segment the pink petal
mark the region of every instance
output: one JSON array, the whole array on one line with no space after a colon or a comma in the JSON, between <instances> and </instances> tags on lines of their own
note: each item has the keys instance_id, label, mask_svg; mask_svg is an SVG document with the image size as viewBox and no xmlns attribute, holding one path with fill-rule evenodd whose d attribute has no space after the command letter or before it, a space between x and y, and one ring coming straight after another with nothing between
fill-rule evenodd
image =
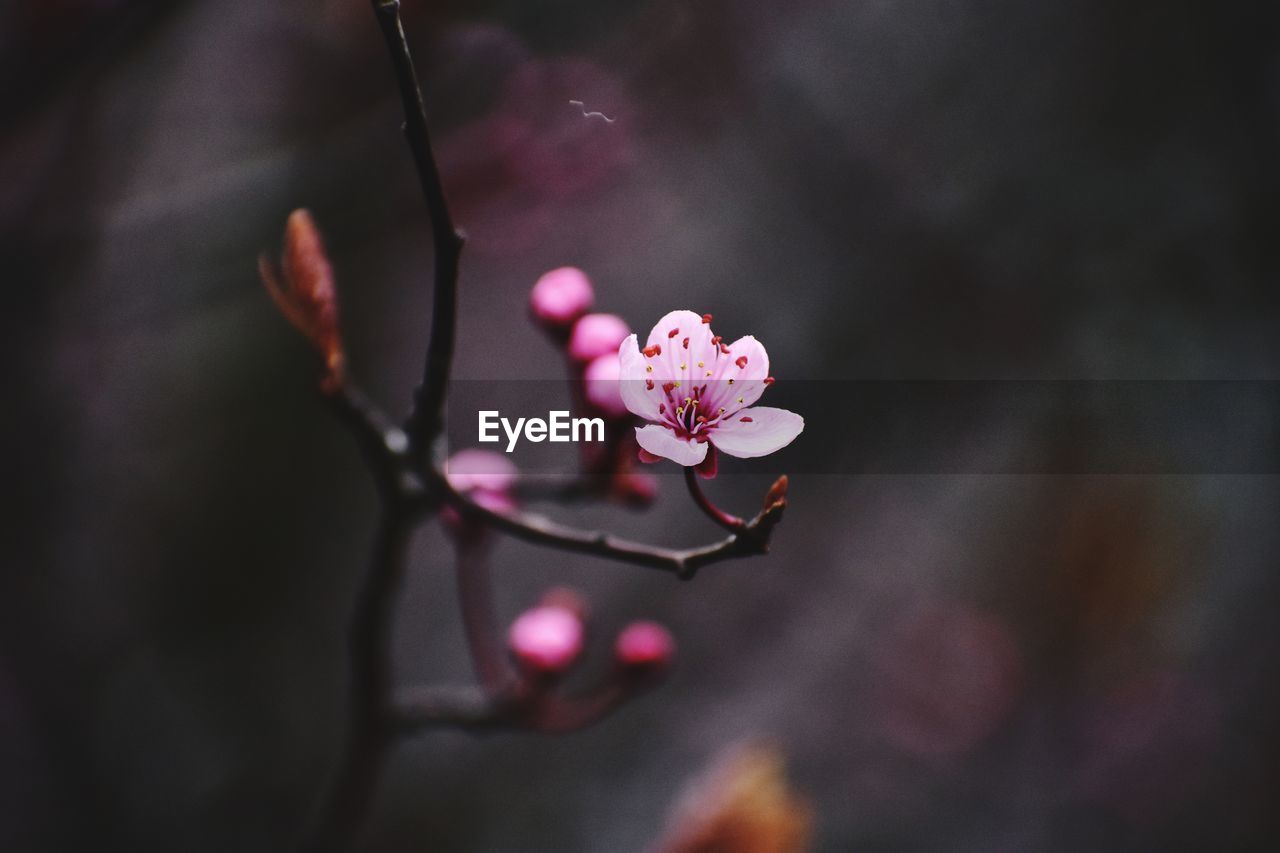
<instances>
[{"instance_id":1,"label":"pink petal","mask_svg":"<svg viewBox=\"0 0 1280 853\"><path fill-rule=\"evenodd\" d=\"M695 380L703 377L706 371L714 369L714 348L711 343L712 333L710 325L702 321L702 315L688 310L677 310L664 315L653 328L647 340L647 347L661 347L661 354L647 359L656 368L651 377L658 381L679 381L685 389Z\"/></svg>"},{"instance_id":2,"label":"pink petal","mask_svg":"<svg viewBox=\"0 0 1280 853\"><path fill-rule=\"evenodd\" d=\"M745 336L727 345L728 353L720 352L714 377L708 379L708 388L703 397L703 409L709 413L725 407L727 416L755 403L767 387L763 380L769 375L769 358L763 345L752 336Z\"/></svg>"},{"instance_id":3,"label":"pink petal","mask_svg":"<svg viewBox=\"0 0 1280 853\"><path fill-rule=\"evenodd\" d=\"M709 434L711 442L721 451L740 458L753 458L768 455L790 444L804 428L804 421L801 416L787 410L768 407L755 407L740 411L720 422Z\"/></svg>"},{"instance_id":4,"label":"pink petal","mask_svg":"<svg viewBox=\"0 0 1280 853\"><path fill-rule=\"evenodd\" d=\"M636 439L641 448L652 454L669 459L683 466L693 466L703 461L708 449L705 443L678 438L673 431L667 428L651 424L636 430Z\"/></svg>"},{"instance_id":5,"label":"pink petal","mask_svg":"<svg viewBox=\"0 0 1280 853\"><path fill-rule=\"evenodd\" d=\"M655 422L663 419L658 408L665 398L658 384L652 378L653 374L647 372L648 361L639 350L636 335L632 333L619 347L620 375L620 391L623 402L628 410L642 419Z\"/></svg>"}]
</instances>

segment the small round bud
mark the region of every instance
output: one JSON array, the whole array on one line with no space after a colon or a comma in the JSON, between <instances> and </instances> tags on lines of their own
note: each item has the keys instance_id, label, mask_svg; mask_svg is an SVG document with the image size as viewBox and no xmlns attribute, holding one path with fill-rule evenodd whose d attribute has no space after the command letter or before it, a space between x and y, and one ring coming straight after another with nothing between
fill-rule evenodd
<instances>
[{"instance_id":1,"label":"small round bud","mask_svg":"<svg viewBox=\"0 0 1280 853\"><path fill-rule=\"evenodd\" d=\"M621 369L619 357L615 354L601 355L589 363L584 372L584 395L588 403L607 416L618 418L625 417L630 413L621 397L620 382Z\"/></svg>"},{"instance_id":2,"label":"small round bud","mask_svg":"<svg viewBox=\"0 0 1280 853\"><path fill-rule=\"evenodd\" d=\"M610 484L610 495L625 505L643 509L653 504L658 494L658 480L650 474L626 472L615 475Z\"/></svg>"},{"instance_id":3,"label":"small round bud","mask_svg":"<svg viewBox=\"0 0 1280 853\"><path fill-rule=\"evenodd\" d=\"M583 649L584 633L582 621L578 615L565 607L557 605L542 605L526 611L513 622L508 634L509 647L517 660L527 669L539 674L556 674L564 672L576 661Z\"/></svg>"},{"instance_id":4,"label":"small round bud","mask_svg":"<svg viewBox=\"0 0 1280 853\"><path fill-rule=\"evenodd\" d=\"M630 330L624 320L613 314L594 313L584 315L574 324L568 346L570 356L580 362L588 362L598 357L611 354L616 355L622 342L630 334Z\"/></svg>"},{"instance_id":5,"label":"small round bud","mask_svg":"<svg viewBox=\"0 0 1280 853\"><path fill-rule=\"evenodd\" d=\"M575 267L562 267L547 272L538 279L530 294L530 306L534 317L545 324L554 327L567 327L590 308L594 300L593 288L585 273Z\"/></svg>"},{"instance_id":6,"label":"small round bud","mask_svg":"<svg viewBox=\"0 0 1280 853\"><path fill-rule=\"evenodd\" d=\"M452 488L478 505L493 512L508 512L517 506L514 489L518 476L518 469L504 454L478 449L465 449L450 456L445 462L444 471L447 480ZM453 507L445 506L441 512L441 518L447 531L462 541L481 541L487 531L482 524L464 520Z\"/></svg>"},{"instance_id":7,"label":"small round bud","mask_svg":"<svg viewBox=\"0 0 1280 853\"><path fill-rule=\"evenodd\" d=\"M629 670L644 672L659 672L669 667L675 652L675 642L668 630L660 624L649 621L638 621L627 626L619 635L615 644L615 657L618 663Z\"/></svg>"}]
</instances>

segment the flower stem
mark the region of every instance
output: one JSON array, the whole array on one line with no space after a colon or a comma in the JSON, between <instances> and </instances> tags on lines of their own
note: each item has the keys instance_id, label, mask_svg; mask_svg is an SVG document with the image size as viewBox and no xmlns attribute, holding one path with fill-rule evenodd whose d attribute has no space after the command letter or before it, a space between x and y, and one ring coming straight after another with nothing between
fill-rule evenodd
<instances>
[{"instance_id":1,"label":"flower stem","mask_svg":"<svg viewBox=\"0 0 1280 853\"><path fill-rule=\"evenodd\" d=\"M505 657L499 638L498 620L494 610L491 577L487 557L488 543L460 541L457 547L456 578L459 602L465 633L475 672L486 694L492 697L500 694L513 681L513 675Z\"/></svg>"},{"instance_id":2,"label":"flower stem","mask_svg":"<svg viewBox=\"0 0 1280 853\"><path fill-rule=\"evenodd\" d=\"M743 519L728 513L713 504L703 491L694 468L690 466L684 468L686 484L692 497L701 510L719 525L736 534L742 532L748 526Z\"/></svg>"}]
</instances>

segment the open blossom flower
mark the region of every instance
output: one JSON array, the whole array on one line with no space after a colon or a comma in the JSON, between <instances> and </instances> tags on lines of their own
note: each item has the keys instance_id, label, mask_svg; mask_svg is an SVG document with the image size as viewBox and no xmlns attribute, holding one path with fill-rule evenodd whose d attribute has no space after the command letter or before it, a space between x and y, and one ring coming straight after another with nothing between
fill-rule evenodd
<instances>
[{"instance_id":1,"label":"open blossom flower","mask_svg":"<svg viewBox=\"0 0 1280 853\"><path fill-rule=\"evenodd\" d=\"M754 337L746 336L728 344L711 332L711 316L680 309L664 316L652 330L642 350L634 333L620 345L621 395L629 411L650 423L635 430L640 448L654 457L664 457L684 466L698 466L708 456L708 444L734 457L751 458L767 455L788 445L805 427L802 416L783 409L753 406L772 382L766 350Z\"/></svg>"}]
</instances>

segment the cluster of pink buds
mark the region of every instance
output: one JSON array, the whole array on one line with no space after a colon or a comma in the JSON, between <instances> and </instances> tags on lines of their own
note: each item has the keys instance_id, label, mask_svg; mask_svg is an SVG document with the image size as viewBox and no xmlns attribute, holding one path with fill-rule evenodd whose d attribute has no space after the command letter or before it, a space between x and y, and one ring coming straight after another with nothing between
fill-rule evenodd
<instances>
[{"instance_id":1,"label":"cluster of pink buds","mask_svg":"<svg viewBox=\"0 0 1280 853\"><path fill-rule=\"evenodd\" d=\"M530 293L530 313L534 320L564 353L575 392L574 407L583 413L604 418L606 422L606 441L601 445L583 445L583 462L586 476L593 481L597 490L630 505L647 507L656 495L656 481L648 475L632 471L637 454L633 430L634 417L622 397L619 347L632 333L627 323L616 314L591 312L595 299L594 288L584 271L573 267L562 267L547 272L537 280Z\"/></svg>"},{"instance_id":2,"label":"cluster of pink buds","mask_svg":"<svg viewBox=\"0 0 1280 853\"><path fill-rule=\"evenodd\" d=\"M585 646L588 612L584 601L572 590L556 589L547 593L539 604L523 612L511 625L508 634L508 646L524 678L536 681L561 677L578 662ZM630 624L617 636L614 646L614 664L618 672L628 678L659 675L669 667L675 652L674 641L666 628L654 622L638 621Z\"/></svg>"}]
</instances>

